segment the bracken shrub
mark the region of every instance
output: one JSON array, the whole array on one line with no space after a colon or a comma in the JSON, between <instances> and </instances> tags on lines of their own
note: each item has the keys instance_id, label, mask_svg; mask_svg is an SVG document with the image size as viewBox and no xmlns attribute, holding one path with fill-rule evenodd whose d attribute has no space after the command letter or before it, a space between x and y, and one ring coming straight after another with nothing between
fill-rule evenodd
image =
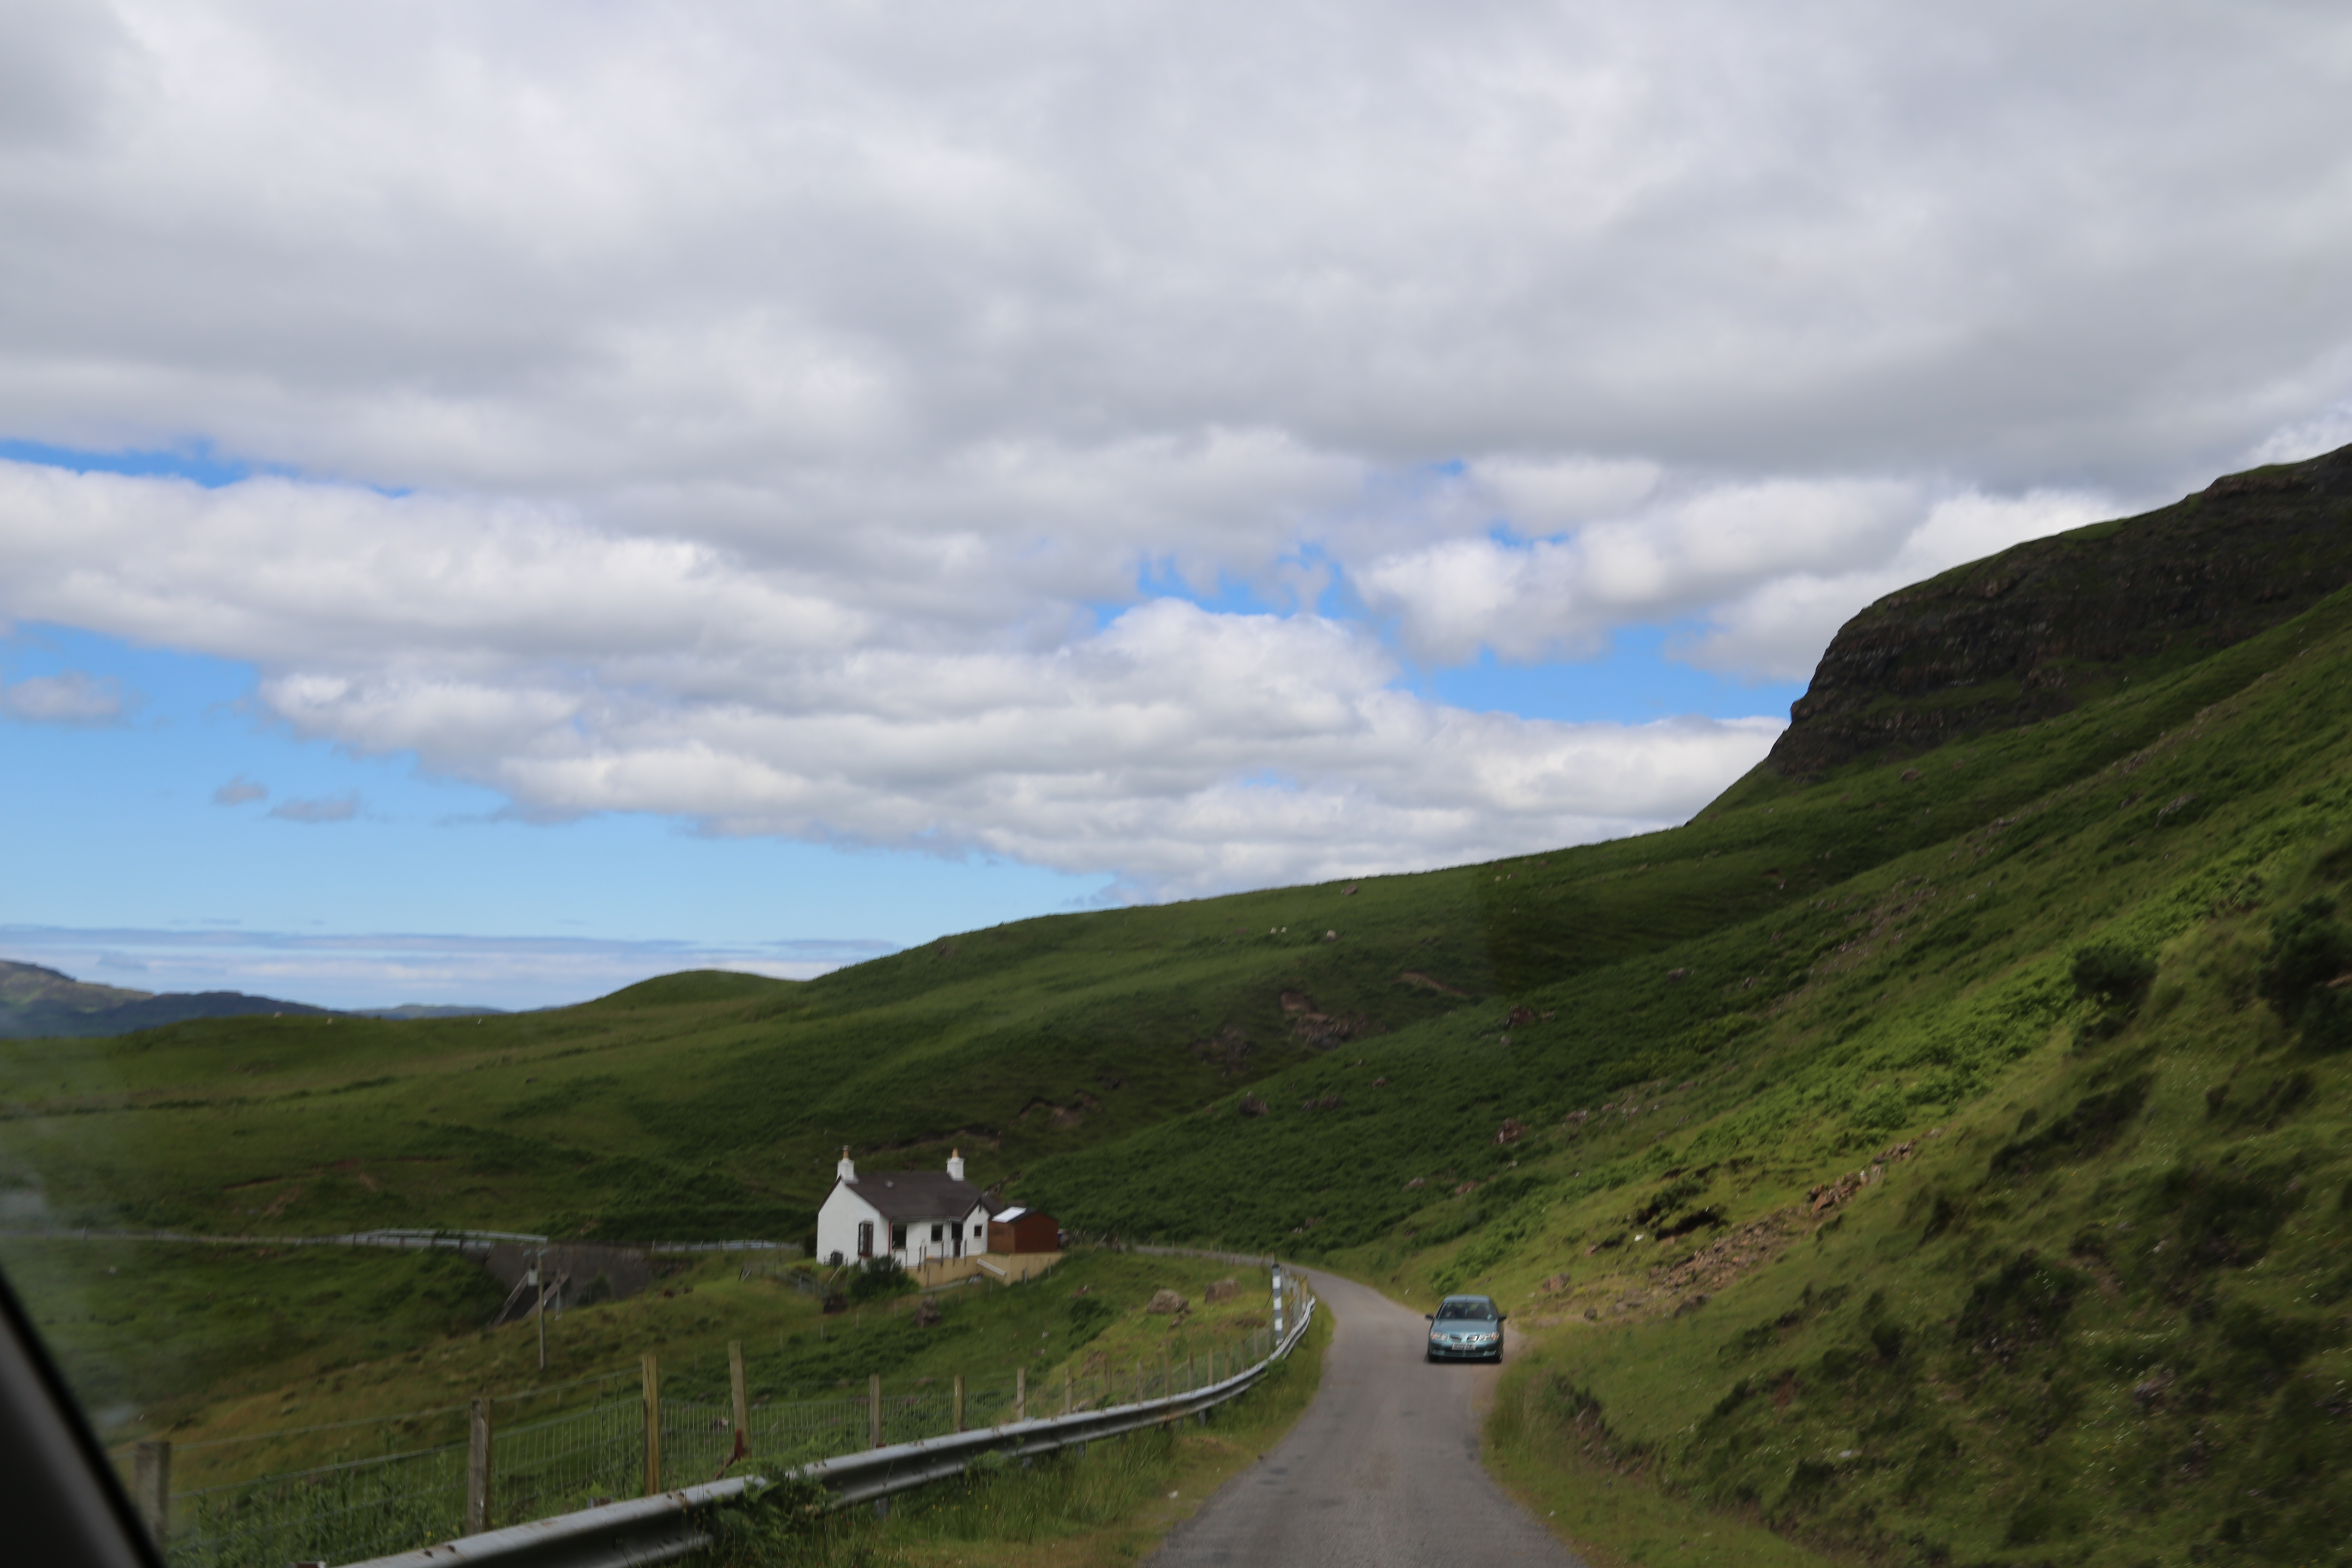
<instances>
[{"instance_id":1,"label":"bracken shrub","mask_svg":"<svg viewBox=\"0 0 2352 1568\"><path fill-rule=\"evenodd\" d=\"M2352 970L2352 932L2335 918L2336 906L2335 899L2321 895L2278 917L2258 976L2258 992L2287 1024L2299 1026L2323 995L2331 1003L2336 999L2326 989L2330 983ZM2322 1004L2331 1016L2338 1009Z\"/></svg>"},{"instance_id":2,"label":"bracken shrub","mask_svg":"<svg viewBox=\"0 0 2352 1568\"><path fill-rule=\"evenodd\" d=\"M2133 1021L2156 976L2157 965L2152 956L2120 944L2104 943L2079 949L2073 957L2072 976L2077 994L2098 1003L2097 1011L2078 1024L2074 1035L2075 1048L2082 1051L2119 1034Z\"/></svg>"},{"instance_id":3,"label":"bracken shrub","mask_svg":"<svg viewBox=\"0 0 2352 1568\"><path fill-rule=\"evenodd\" d=\"M2157 963L2151 955L2117 943L2100 943L2079 949L2073 957L2072 978L2078 994L2095 1000L2112 1009L2126 1010L2137 1006L2148 992L2157 973Z\"/></svg>"},{"instance_id":4,"label":"bracken shrub","mask_svg":"<svg viewBox=\"0 0 2352 1568\"><path fill-rule=\"evenodd\" d=\"M847 1292L850 1301L860 1303L896 1296L909 1288L906 1271L894 1258L885 1255L865 1260L851 1279Z\"/></svg>"}]
</instances>

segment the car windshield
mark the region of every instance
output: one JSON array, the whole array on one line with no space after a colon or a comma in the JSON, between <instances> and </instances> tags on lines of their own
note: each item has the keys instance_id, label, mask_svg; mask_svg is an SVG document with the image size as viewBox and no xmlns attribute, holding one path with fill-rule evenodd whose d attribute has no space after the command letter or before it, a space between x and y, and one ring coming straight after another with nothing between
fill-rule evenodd
<instances>
[{"instance_id":1,"label":"car windshield","mask_svg":"<svg viewBox=\"0 0 2352 1568\"><path fill-rule=\"evenodd\" d=\"M1441 1305L1436 1317L1441 1321L1492 1321L1496 1314L1491 1301L1483 1299L1462 1300L1447 1300Z\"/></svg>"}]
</instances>

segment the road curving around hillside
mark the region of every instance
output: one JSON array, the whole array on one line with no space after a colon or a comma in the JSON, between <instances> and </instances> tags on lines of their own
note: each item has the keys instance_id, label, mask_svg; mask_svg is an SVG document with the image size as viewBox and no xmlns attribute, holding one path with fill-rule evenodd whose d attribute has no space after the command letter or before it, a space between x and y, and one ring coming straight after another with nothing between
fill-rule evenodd
<instances>
[{"instance_id":1,"label":"road curving around hillside","mask_svg":"<svg viewBox=\"0 0 2352 1568\"><path fill-rule=\"evenodd\" d=\"M1307 1280L1334 1322L1317 1398L1282 1441L1171 1533L1149 1562L1157 1568L1236 1568L1279 1563L1285 1568L1476 1568L1507 1564L1542 1568L1584 1568L1584 1564L1496 1486L1479 1463L1480 1416L1498 1374L1496 1369L1424 1362L1425 1321L1363 1285L1311 1270Z\"/></svg>"}]
</instances>

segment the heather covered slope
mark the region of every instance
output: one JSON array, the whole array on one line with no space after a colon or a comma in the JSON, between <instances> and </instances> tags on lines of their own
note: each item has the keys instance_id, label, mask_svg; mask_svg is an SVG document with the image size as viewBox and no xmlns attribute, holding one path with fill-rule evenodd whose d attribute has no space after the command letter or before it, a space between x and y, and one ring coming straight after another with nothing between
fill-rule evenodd
<instances>
[{"instance_id":1,"label":"heather covered slope","mask_svg":"<svg viewBox=\"0 0 2352 1568\"><path fill-rule=\"evenodd\" d=\"M1217 1229L1236 1242L1348 1247L1386 1237L1423 1211L1442 1178L1527 1187L1530 1153L1559 1140L1572 1169L1590 1133L1559 1122L1644 1083L1675 1094L1675 1125L1737 1113L1736 1132L1795 1181L1890 1135L1972 1106L2081 1007L2063 975L2074 948L2115 932L2143 945L2171 939L2205 910L2248 900L2259 923L2273 898L2261 891L2352 821L2332 782L2347 748L2341 701L2352 601L2342 596L2261 637L2079 712L1937 755L1919 766L1862 767L1810 789L1788 781L1671 834L1480 868L1481 914L1500 969L1522 983L1412 1031L1361 1041L1254 1087L1263 1116L1232 1095L1209 1111L1038 1169L1024 1194L1120 1230ZM1669 908L1725 866L1771 890L1770 906L1754 914L1725 899L1711 927L1694 910L1680 935L1638 928L1645 893ZM1892 1050L1918 1058L1903 1072L1864 1067ZM1412 1240L1458 1221L1437 1205ZM1541 1133L1497 1144L1506 1118Z\"/></svg>"}]
</instances>

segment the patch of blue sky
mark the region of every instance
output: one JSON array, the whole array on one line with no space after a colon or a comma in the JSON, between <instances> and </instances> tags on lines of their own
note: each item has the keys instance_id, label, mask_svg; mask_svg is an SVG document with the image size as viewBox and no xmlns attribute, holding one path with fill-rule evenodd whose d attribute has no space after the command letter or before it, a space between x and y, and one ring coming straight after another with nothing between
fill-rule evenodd
<instances>
[{"instance_id":1,"label":"patch of blue sky","mask_svg":"<svg viewBox=\"0 0 2352 1568\"><path fill-rule=\"evenodd\" d=\"M119 682L130 700L116 723L76 726L0 719L0 809L17 827L0 895L0 926L55 929L242 930L304 933L430 932L504 940L539 936L763 948L801 939L903 946L944 933L1100 903L1111 880L987 859L703 836L670 818L616 814L545 825L519 820L494 789L425 774L410 755L362 756L293 734L258 707L254 668L233 661L143 648L88 632L19 625L0 646L0 680L77 672ZM465 1003L477 998L425 995L388 1000Z\"/></svg>"},{"instance_id":2,"label":"patch of blue sky","mask_svg":"<svg viewBox=\"0 0 2352 1568\"><path fill-rule=\"evenodd\" d=\"M1144 561L1137 574L1136 589L1139 601L1167 598L1183 600L1216 615L1280 615L1285 608L1267 597L1261 585L1221 571L1214 584L1205 589L1190 582L1172 561L1164 557ZM1129 606L1097 606L1098 616L1107 609L1110 619Z\"/></svg>"},{"instance_id":3,"label":"patch of blue sky","mask_svg":"<svg viewBox=\"0 0 2352 1568\"><path fill-rule=\"evenodd\" d=\"M222 455L207 441L172 449L103 451L68 447L27 440L0 439L0 458L83 472L103 472L136 476L160 476L189 479L206 488L219 488L262 473L290 474L294 470Z\"/></svg>"},{"instance_id":4,"label":"patch of blue sky","mask_svg":"<svg viewBox=\"0 0 2352 1568\"><path fill-rule=\"evenodd\" d=\"M1417 671L1395 684L1429 699L1476 711L1507 712L1531 719L1638 723L1683 715L1724 719L1763 716L1785 720L1790 705L1804 693L1804 681L1750 681L1694 667L1670 657L1669 648L1699 629L1695 626L1635 626L1615 628L1607 651L1592 658L1520 665L1497 660L1489 649L1466 665Z\"/></svg>"},{"instance_id":5,"label":"patch of blue sky","mask_svg":"<svg viewBox=\"0 0 2352 1568\"><path fill-rule=\"evenodd\" d=\"M258 476L316 479L292 465L264 463L222 454L207 440L175 448L105 450L78 448L21 439L0 439L0 459L58 468L83 473L100 472L132 476L184 479L208 489L218 489ZM413 493L411 487L371 484L364 486L378 494L395 499Z\"/></svg>"},{"instance_id":6,"label":"patch of blue sky","mask_svg":"<svg viewBox=\"0 0 2352 1568\"><path fill-rule=\"evenodd\" d=\"M1213 585L1204 588L1189 581L1171 557L1148 558L1139 566L1135 585L1139 602L1165 597L1182 600L1214 614L1249 616L1313 614L1335 619L1360 618L1360 606L1346 585L1345 574L1320 546L1310 544L1279 557L1263 582L1221 571ZM1132 606L1126 605L1095 605L1097 624L1103 624ZM1303 597L1300 589L1312 585L1312 597Z\"/></svg>"}]
</instances>

